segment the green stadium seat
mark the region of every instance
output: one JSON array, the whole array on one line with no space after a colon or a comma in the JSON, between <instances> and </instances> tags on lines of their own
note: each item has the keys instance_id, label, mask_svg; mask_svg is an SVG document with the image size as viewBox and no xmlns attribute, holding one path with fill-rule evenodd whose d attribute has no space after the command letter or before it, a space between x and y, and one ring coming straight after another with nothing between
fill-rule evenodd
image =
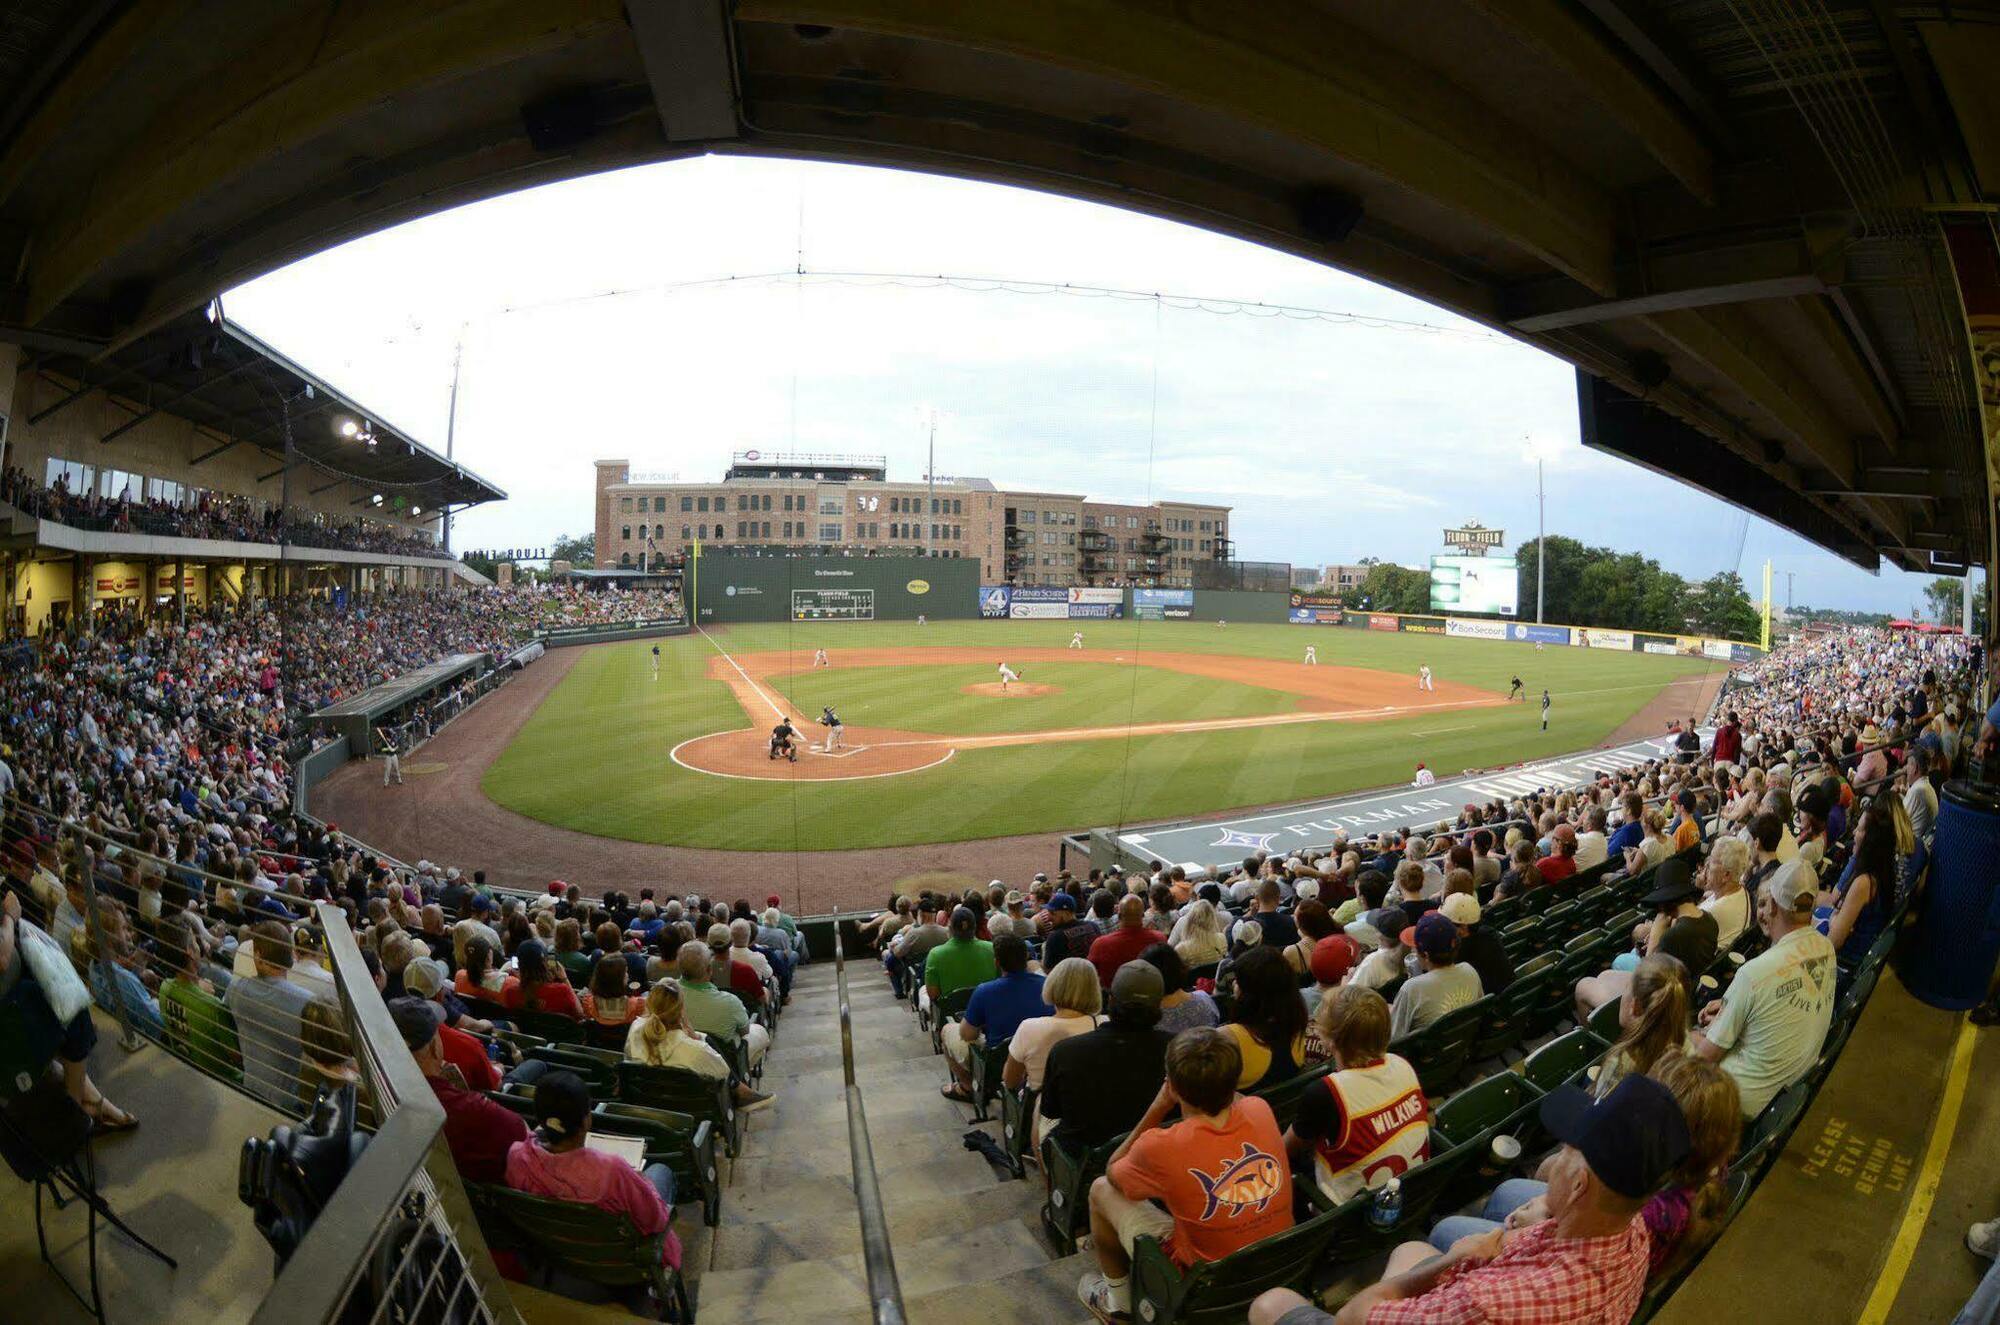
<instances>
[{"instance_id":1,"label":"green stadium seat","mask_svg":"<svg viewBox=\"0 0 2000 1325\"><path fill-rule=\"evenodd\" d=\"M1134 1242L1131 1278L1131 1297L1134 1317L1151 1325L1216 1325L1243 1320L1251 1301L1265 1290L1282 1287L1306 1288L1338 1229L1339 1212L1327 1212L1243 1248L1221 1260L1198 1262L1183 1273L1168 1257L1156 1239L1144 1235Z\"/></svg>"},{"instance_id":2,"label":"green stadium seat","mask_svg":"<svg viewBox=\"0 0 2000 1325\"><path fill-rule=\"evenodd\" d=\"M1050 1188L1049 1195L1041 1210L1043 1227L1062 1256L1074 1255L1078 1236L1089 1228L1088 1191L1093 1180L1104 1173L1110 1158L1124 1139L1122 1135L1079 1155L1069 1151L1051 1137L1043 1141L1040 1152Z\"/></svg>"},{"instance_id":3,"label":"green stadium seat","mask_svg":"<svg viewBox=\"0 0 2000 1325\"><path fill-rule=\"evenodd\" d=\"M1389 1050L1404 1058L1415 1069L1425 1094L1433 1097L1445 1094L1464 1072L1473 1043L1491 1010L1498 1005L1498 997L1489 995L1443 1016L1429 1026L1390 1043Z\"/></svg>"},{"instance_id":4,"label":"green stadium seat","mask_svg":"<svg viewBox=\"0 0 2000 1325\"><path fill-rule=\"evenodd\" d=\"M645 1065L627 1061L618 1065L618 1096L620 1101L684 1114L714 1124L728 1155L734 1159L741 1152L741 1116L735 1107L728 1080L707 1078L683 1069Z\"/></svg>"},{"instance_id":5,"label":"green stadium seat","mask_svg":"<svg viewBox=\"0 0 2000 1325\"><path fill-rule=\"evenodd\" d=\"M1498 932L1526 916L1526 911L1521 899L1517 896L1498 900L1482 907L1482 921L1491 929Z\"/></svg>"},{"instance_id":6,"label":"green stadium seat","mask_svg":"<svg viewBox=\"0 0 2000 1325\"><path fill-rule=\"evenodd\" d=\"M1543 924L1539 917L1529 917L1515 921L1498 933L1503 947L1516 963L1541 949Z\"/></svg>"},{"instance_id":7,"label":"green stadium seat","mask_svg":"<svg viewBox=\"0 0 2000 1325\"><path fill-rule=\"evenodd\" d=\"M1289 1126L1297 1114L1306 1091L1313 1082L1323 1078L1336 1069L1331 1061L1304 1069L1289 1079L1262 1088L1251 1093L1269 1104L1281 1130Z\"/></svg>"},{"instance_id":8,"label":"green stadium seat","mask_svg":"<svg viewBox=\"0 0 2000 1325\"><path fill-rule=\"evenodd\" d=\"M594 1100L602 1101L616 1098L619 1090L619 1068L622 1061L622 1054L587 1047L581 1044L550 1044L532 1051L529 1057L549 1062L552 1067L574 1072L584 1079Z\"/></svg>"},{"instance_id":9,"label":"green stadium seat","mask_svg":"<svg viewBox=\"0 0 2000 1325\"><path fill-rule=\"evenodd\" d=\"M1488 1146L1493 1135L1503 1130L1511 1130L1509 1124L1537 1106L1543 1092L1521 1074L1505 1072L1490 1076L1458 1092L1438 1107L1431 1120L1434 1150L1446 1150L1460 1146Z\"/></svg>"},{"instance_id":10,"label":"green stadium seat","mask_svg":"<svg viewBox=\"0 0 2000 1325\"><path fill-rule=\"evenodd\" d=\"M1576 901L1570 900L1558 903L1548 908L1542 915L1545 947L1566 945L1582 928L1581 911Z\"/></svg>"},{"instance_id":11,"label":"green stadium seat","mask_svg":"<svg viewBox=\"0 0 2000 1325\"><path fill-rule=\"evenodd\" d=\"M990 1105L1004 1090L1003 1075L1011 1040L1004 1040L996 1045L986 1045L983 1039L972 1044L968 1060L972 1084L973 1121L984 1122L991 1119Z\"/></svg>"},{"instance_id":12,"label":"green stadium seat","mask_svg":"<svg viewBox=\"0 0 2000 1325\"><path fill-rule=\"evenodd\" d=\"M664 1318L690 1325L694 1318L694 1305L684 1281L661 1258L665 1234L640 1235L626 1216L585 1205L520 1192L492 1184L468 1184L468 1194L483 1232L492 1247L513 1251L547 1275L555 1270L611 1289L649 1288L663 1307Z\"/></svg>"},{"instance_id":13,"label":"green stadium seat","mask_svg":"<svg viewBox=\"0 0 2000 1325\"><path fill-rule=\"evenodd\" d=\"M1780 1092L1746 1128L1742 1145L1737 1157L1730 1165L1731 1176L1746 1175L1754 1185L1774 1161L1803 1115L1812 1097L1812 1083L1807 1080L1796 1083Z\"/></svg>"},{"instance_id":14,"label":"green stadium seat","mask_svg":"<svg viewBox=\"0 0 2000 1325\"><path fill-rule=\"evenodd\" d=\"M1597 1061L1609 1047L1586 1029L1576 1029L1543 1045L1528 1056L1522 1065L1522 1072L1529 1082L1545 1093L1567 1083L1578 1081L1590 1065Z\"/></svg>"},{"instance_id":15,"label":"green stadium seat","mask_svg":"<svg viewBox=\"0 0 2000 1325\"><path fill-rule=\"evenodd\" d=\"M1556 888L1545 886L1533 886L1521 895L1523 904L1528 915L1543 916L1562 900L1562 895Z\"/></svg>"},{"instance_id":16,"label":"green stadium seat","mask_svg":"<svg viewBox=\"0 0 2000 1325\"><path fill-rule=\"evenodd\" d=\"M1470 1146L1454 1146L1440 1150L1434 1143L1431 1158L1407 1170L1400 1176L1401 1212L1394 1226L1379 1230L1371 1223L1366 1224L1364 1236L1368 1246L1378 1249L1425 1236L1431 1223L1431 1212L1448 1190L1456 1185L1462 1170L1479 1159L1481 1152Z\"/></svg>"},{"instance_id":17,"label":"green stadium seat","mask_svg":"<svg viewBox=\"0 0 2000 1325\"><path fill-rule=\"evenodd\" d=\"M585 1044L586 1035L583 1023L579 1020L558 1014L528 1009L520 1009L503 1015L521 1029L552 1043L581 1046Z\"/></svg>"},{"instance_id":18,"label":"green stadium seat","mask_svg":"<svg viewBox=\"0 0 2000 1325\"><path fill-rule=\"evenodd\" d=\"M1589 1017L1588 1030L1607 1045L1614 1043L1624 1034L1620 1022L1622 997L1603 1004Z\"/></svg>"},{"instance_id":19,"label":"green stadium seat","mask_svg":"<svg viewBox=\"0 0 2000 1325\"><path fill-rule=\"evenodd\" d=\"M1602 931L1617 938L1620 942L1629 943L1632 931L1646 917L1645 912L1637 908L1626 908L1607 918L1601 926Z\"/></svg>"},{"instance_id":20,"label":"green stadium seat","mask_svg":"<svg viewBox=\"0 0 2000 1325\"><path fill-rule=\"evenodd\" d=\"M952 1019L962 1016L973 992L971 986L949 992L940 996L933 1005L929 1018L929 1026L933 1050L937 1054L944 1053L942 1037L944 1026Z\"/></svg>"},{"instance_id":21,"label":"green stadium seat","mask_svg":"<svg viewBox=\"0 0 2000 1325\"><path fill-rule=\"evenodd\" d=\"M585 1037L584 1042L586 1047L614 1052L622 1054L630 1031L630 1023L613 1025L589 1019L584 1022Z\"/></svg>"},{"instance_id":22,"label":"green stadium seat","mask_svg":"<svg viewBox=\"0 0 2000 1325\"><path fill-rule=\"evenodd\" d=\"M683 1200L700 1200L705 1224L711 1227L718 1225L723 1191L716 1159L715 1129L712 1123L675 1112L616 1102L598 1103L593 1112L592 1129L610 1135L641 1137L646 1143L646 1161L666 1163L674 1172L676 1196Z\"/></svg>"},{"instance_id":23,"label":"green stadium seat","mask_svg":"<svg viewBox=\"0 0 2000 1325\"><path fill-rule=\"evenodd\" d=\"M1026 1156L1033 1151L1033 1121L1038 1092L1024 1087L1018 1090L1005 1089L1004 1082L1000 1094L1003 1150L1008 1159L1011 1172L1016 1179L1025 1178Z\"/></svg>"},{"instance_id":24,"label":"green stadium seat","mask_svg":"<svg viewBox=\"0 0 2000 1325\"><path fill-rule=\"evenodd\" d=\"M1515 1032L1515 1043L1522 1043L1552 1029L1556 1019L1550 1015L1551 992L1557 972L1553 956L1541 954L1519 969L1514 980L1500 995L1500 1005L1505 1011Z\"/></svg>"}]
</instances>

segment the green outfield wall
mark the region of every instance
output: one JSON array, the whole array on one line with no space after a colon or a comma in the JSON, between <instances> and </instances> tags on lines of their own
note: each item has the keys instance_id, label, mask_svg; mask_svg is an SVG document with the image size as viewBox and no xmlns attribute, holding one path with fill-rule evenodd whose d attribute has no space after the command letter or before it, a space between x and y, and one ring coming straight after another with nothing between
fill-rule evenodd
<instances>
[{"instance_id":1,"label":"green outfield wall","mask_svg":"<svg viewBox=\"0 0 2000 1325\"><path fill-rule=\"evenodd\" d=\"M964 619L978 616L979 562L975 559L906 557L756 557L705 555L691 562L684 582L700 623L865 620Z\"/></svg>"}]
</instances>

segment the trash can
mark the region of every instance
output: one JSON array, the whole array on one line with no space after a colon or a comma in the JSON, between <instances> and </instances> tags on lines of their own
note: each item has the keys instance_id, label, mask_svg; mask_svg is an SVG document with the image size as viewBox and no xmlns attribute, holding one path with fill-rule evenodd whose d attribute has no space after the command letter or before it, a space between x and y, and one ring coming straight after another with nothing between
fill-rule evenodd
<instances>
[{"instance_id":1,"label":"trash can","mask_svg":"<svg viewBox=\"0 0 2000 1325\"><path fill-rule=\"evenodd\" d=\"M1933 1006L1950 1010L1970 1009L1985 999L2000 950L2000 787L1954 779L1942 788L1925 897L1916 928L1916 941L1902 970L1904 983L1916 997Z\"/></svg>"}]
</instances>

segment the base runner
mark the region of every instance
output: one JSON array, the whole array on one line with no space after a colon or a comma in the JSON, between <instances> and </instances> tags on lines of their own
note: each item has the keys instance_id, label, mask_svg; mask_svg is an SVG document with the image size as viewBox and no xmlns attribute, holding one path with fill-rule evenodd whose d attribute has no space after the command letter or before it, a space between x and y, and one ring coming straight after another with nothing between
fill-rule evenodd
<instances>
[{"instance_id":1,"label":"base runner","mask_svg":"<svg viewBox=\"0 0 2000 1325\"><path fill-rule=\"evenodd\" d=\"M797 734L788 717L784 717L772 730L768 758L774 760L783 757L795 763L798 757L795 740Z\"/></svg>"},{"instance_id":2,"label":"base runner","mask_svg":"<svg viewBox=\"0 0 2000 1325\"><path fill-rule=\"evenodd\" d=\"M998 665L998 673L1003 693L1007 690L1011 683L1020 679L1020 675L1003 662Z\"/></svg>"},{"instance_id":3,"label":"base runner","mask_svg":"<svg viewBox=\"0 0 2000 1325\"><path fill-rule=\"evenodd\" d=\"M844 728L841 720L831 705L823 706L820 723L827 731L825 749L829 751L844 747Z\"/></svg>"}]
</instances>

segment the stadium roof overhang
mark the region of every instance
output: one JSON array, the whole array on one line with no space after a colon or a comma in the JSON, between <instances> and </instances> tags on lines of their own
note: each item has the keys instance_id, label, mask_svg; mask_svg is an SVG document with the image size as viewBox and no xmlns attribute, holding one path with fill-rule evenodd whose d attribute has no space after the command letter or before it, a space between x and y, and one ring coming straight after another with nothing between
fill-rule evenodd
<instances>
[{"instance_id":1,"label":"stadium roof overhang","mask_svg":"<svg viewBox=\"0 0 2000 1325\"><path fill-rule=\"evenodd\" d=\"M33 368L56 382L61 391L26 421L52 417L86 394L103 391L125 406L126 417L98 439L107 444L162 414L188 420L213 441L189 459L196 483L203 464L239 448L251 447L271 457L273 478L290 465L296 475L311 471L383 493L385 509L461 507L505 498L504 491L437 453L222 316L218 302L178 315L142 333L95 348L45 346L33 354Z\"/></svg>"},{"instance_id":2,"label":"stadium roof overhang","mask_svg":"<svg viewBox=\"0 0 2000 1325\"><path fill-rule=\"evenodd\" d=\"M711 150L887 163L1045 188L1188 221L1281 247L1400 288L1563 356L1581 370L1586 439L1763 514L1860 563L1944 568L1991 560L1995 478L1978 389L1998 375L1972 324L2000 306L1992 207L2000 198L2000 9L1990 0L1932 6L1841 0L1805 7L1698 0L1449 0L1419 5L1207 0L575 0L428 0L334 9L266 0L0 0L0 163L0 333L39 352L94 356L156 330L231 285L345 239L455 204L579 174Z\"/></svg>"}]
</instances>

